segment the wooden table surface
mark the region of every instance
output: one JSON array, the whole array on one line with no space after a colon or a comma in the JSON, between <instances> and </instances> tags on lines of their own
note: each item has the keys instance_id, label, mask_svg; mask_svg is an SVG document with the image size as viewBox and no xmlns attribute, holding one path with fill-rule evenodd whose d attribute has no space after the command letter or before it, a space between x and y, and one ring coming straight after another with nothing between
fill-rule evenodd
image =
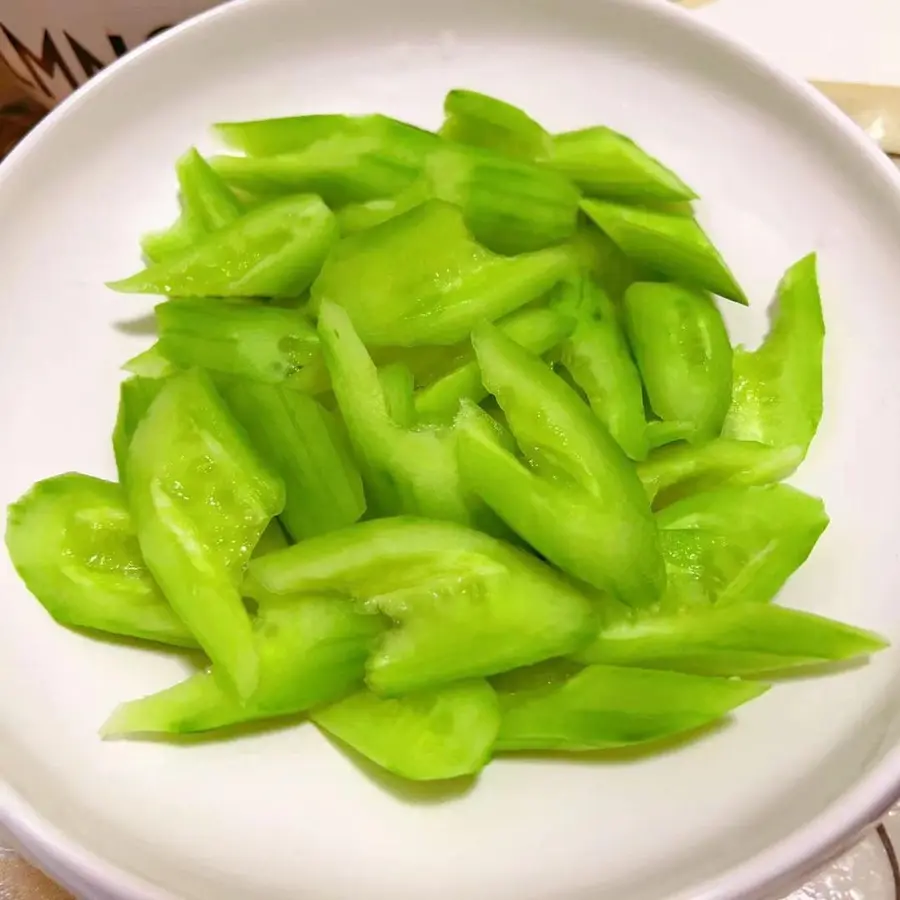
<instances>
[{"instance_id":1,"label":"wooden table surface","mask_svg":"<svg viewBox=\"0 0 900 900\"><path fill-rule=\"evenodd\" d=\"M0 58L0 159L4 156L15 144L44 114L44 110L26 96L6 64ZM0 900L6 900L1 894Z\"/></svg>"}]
</instances>

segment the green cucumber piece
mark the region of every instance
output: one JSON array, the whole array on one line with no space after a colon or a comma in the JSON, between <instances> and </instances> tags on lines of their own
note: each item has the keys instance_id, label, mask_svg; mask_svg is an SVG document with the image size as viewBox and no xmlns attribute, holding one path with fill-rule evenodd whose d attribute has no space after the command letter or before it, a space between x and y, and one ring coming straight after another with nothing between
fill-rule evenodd
<instances>
[{"instance_id":1,"label":"green cucumber piece","mask_svg":"<svg viewBox=\"0 0 900 900\"><path fill-rule=\"evenodd\" d=\"M239 588L246 562L271 518L280 512L284 504L284 484L262 464L208 379L198 369L170 377L133 433L127 459L128 499L144 560L178 615L190 629L223 677L244 698L256 688L258 668L251 627Z\"/></svg>"},{"instance_id":2,"label":"green cucumber piece","mask_svg":"<svg viewBox=\"0 0 900 900\"><path fill-rule=\"evenodd\" d=\"M581 278L574 284L570 296L563 302L571 306L577 322L575 330L561 346L561 363L567 369L578 388L583 391L593 411L628 457L635 460L644 459L648 452L647 428L644 409L644 392L641 378L620 324L617 312L609 298L591 278Z\"/></svg>"},{"instance_id":3,"label":"green cucumber piece","mask_svg":"<svg viewBox=\"0 0 900 900\"><path fill-rule=\"evenodd\" d=\"M748 303L747 299L721 255L700 226L692 217L602 201L586 199L581 202L581 209L635 262L680 283L714 293L744 305Z\"/></svg>"},{"instance_id":4,"label":"green cucumber piece","mask_svg":"<svg viewBox=\"0 0 900 900\"><path fill-rule=\"evenodd\" d=\"M141 247L147 257L154 262L162 262L185 251L206 235L225 227L240 217L245 210L234 194L196 150L192 148L176 162L176 172L179 184L182 213L178 220L166 230L150 233L142 238Z\"/></svg>"},{"instance_id":5,"label":"green cucumber piece","mask_svg":"<svg viewBox=\"0 0 900 900\"><path fill-rule=\"evenodd\" d=\"M673 172L629 138L603 125L553 135L546 165L572 181L588 196L605 197L635 202L650 201L678 202L696 199L697 194Z\"/></svg>"},{"instance_id":6,"label":"green cucumber piece","mask_svg":"<svg viewBox=\"0 0 900 900\"><path fill-rule=\"evenodd\" d=\"M607 294L616 306L617 314L626 289L635 282L653 280L652 275L646 267L641 267L622 251L616 243L585 215L582 215L579 227L571 242L578 259L580 268Z\"/></svg>"},{"instance_id":7,"label":"green cucumber piece","mask_svg":"<svg viewBox=\"0 0 900 900\"><path fill-rule=\"evenodd\" d=\"M888 642L879 635L820 616L767 604L750 603L702 608L697 607L659 614L624 614L616 621L605 623L592 643L574 656L579 662L661 669L716 676L752 676L847 660L872 654L888 646Z\"/></svg>"},{"instance_id":8,"label":"green cucumber piece","mask_svg":"<svg viewBox=\"0 0 900 900\"><path fill-rule=\"evenodd\" d=\"M195 148L191 148L176 164L182 202L184 206L198 216L206 232L218 231L240 218L244 211L238 199Z\"/></svg>"},{"instance_id":9,"label":"green cucumber piece","mask_svg":"<svg viewBox=\"0 0 900 900\"><path fill-rule=\"evenodd\" d=\"M360 203L346 204L336 211L338 223L343 237L366 230L396 217L433 198L433 192L425 179L414 182L406 189L391 197L379 198Z\"/></svg>"},{"instance_id":10,"label":"green cucumber piece","mask_svg":"<svg viewBox=\"0 0 900 900\"><path fill-rule=\"evenodd\" d=\"M760 347L753 352L738 346L734 360L734 395L723 429L723 436L740 440L753 441L781 448L798 447L804 456L818 428L823 409L823 354L825 330L817 274L815 254L806 257L790 268L780 283L770 331Z\"/></svg>"},{"instance_id":11,"label":"green cucumber piece","mask_svg":"<svg viewBox=\"0 0 900 900\"><path fill-rule=\"evenodd\" d=\"M369 503L375 515L411 514L466 524L472 522L474 501L471 505L461 489L452 433L434 428L409 429L393 418L378 372L365 346L355 331L346 310L326 301L320 309L319 330L335 396L365 478Z\"/></svg>"},{"instance_id":12,"label":"green cucumber piece","mask_svg":"<svg viewBox=\"0 0 900 900\"><path fill-rule=\"evenodd\" d=\"M660 740L700 729L717 721L737 707L765 693L769 686L758 683L667 672L591 665L562 684L500 695L502 717L496 751L558 750L572 752L626 747Z\"/></svg>"},{"instance_id":13,"label":"green cucumber piece","mask_svg":"<svg viewBox=\"0 0 900 900\"><path fill-rule=\"evenodd\" d=\"M732 349L723 318L712 298L706 293L671 284L637 283L628 288L624 296L623 309L627 332L652 409L663 420L690 424L693 428L687 439L700 444L718 436L731 403L732 383Z\"/></svg>"},{"instance_id":14,"label":"green cucumber piece","mask_svg":"<svg viewBox=\"0 0 900 900\"><path fill-rule=\"evenodd\" d=\"M590 603L556 572L529 555L484 534L450 523L407 518L366 521L343 531L327 534L251 562L244 592L264 605L287 593L328 592L351 597L391 618L395 624L367 663L367 683L379 694L392 696L432 688L459 679L484 676L574 652L595 627Z\"/></svg>"},{"instance_id":15,"label":"green cucumber piece","mask_svg":"<svg viewBox=\"0 0 900 900\"><path fill-rule=\"evenodd\" d=\"M632 566L629 558L636 548L615 539L624 529L614 508L596 503L577 485L541 476L502 445L501 439L488 415L476 407L467 406L458 419L458 452L464 485L477 493L511 529L562 570L583 581L631 598L647 594L646 571ZM653 552L659 554L659 539L654 530L649 532Z\"/></svg>"},{"instance_id":16,"label":"green cucumber piece","mask_svg":"<svg viewBox=\"0 0 900 900\"><path fill-rule=\"evenodd\" d=\"M289 539L284 529L277 518L272 520L263 532L254 549L252 556L255 557L261 556L284 549L290 546L292 542Z\"/></svg>"},{"instance_id":17,"label":"green cucumber piece","mask_svg":"<svg viewBox=\"0 0 900 900\"><path fill-rule=\"evenodd\" d=\"M415 398L415 411L419 420L440 424L450 424L459 411L463 399L477 404L489 394L482 382L480 370L472 352L467 360L417 392ZM498 321L496 326L518 344L536 355L541 355L555 347L571 333L575 323L574 318L561 308L528 308L516 312Z\"/></svg>"},{"instance_id":18,"label":"green cucumber piece","mask_svg":"<svg viewBox=\"0 0 900 900\"><path fill-rule=\"evenodd\" d=\"M120 483L124 485L126 481L126 469L128 450L134 431L165 383L162 378L149 378L133 376L124 380L120 385L120 399L112 441L117 470Z\"/></svg>"},{"instance_id":19,"label":"green cucumber piece","mask_svg":"<svg viewBox=\"0 0 900 900\"><path fill-rule=\"evenodd\" d=\"M199 215L183 210L178 219L166 229L150 232L141 237L140 247L144 257L153 263L161 264L186 252L209 233L204 227Z\"/></svg>"},{"instance_id":20,"label":"green cucumber piece","mask_svg":"<svg viewBox=\"0 0 900 900\"><path fill-rule=\"evenodd\" d=\"M252 156L273 156L303 151L324 141L359 139L368 139L370 143L391 146L399 153L405 145L409 154L418 148L431 146L438 138L432 133L392 118L378 114L354 116L335 114L313 114L234 122L224 122L215 124L215 130L228 146Z\"/></svg>"},{"instance_id":21,"label":"green cucumber piece","mask_svg":"<svg viewBox=\"0 0 900 900\"><path fill-rule=\"evenodd\" d=\"M316 329L300 311L238 300L202 299L174 299L155 307L159 336L159 351L179 367L198 367L269 384L302 385L306 368L315 364L321 357Z\"/></svg>"},{"instance_id":22,"label":"green cucumber piece","mask_svg":"<svg viewBox=\"0 0 900 900\"><path fill-rule=\"evenodd\" d=\"M555 658L529 666L511 670L490 677L490 684L500 696L560 686L583 670L584 666L571 659L563 658Z\"/></svg>"},{"instance_id":23,"label":"green cucumber piece","mask_svg":"<svg viewBox=\"0 0 900 900\"><path fill-rule=\"evenodd\" d=\"M466 486L477 494L522 538L574 577L603 590L610 590L630 605L647 606L657 602L665 585L665 571L649 502L630 461L577 393L545 364L490 325L482 325L472 336L484 383L498 401L531 469L527 469L495 444L486 430L471 431L468 445L460 435L460 458Z\"/></svg>"},{"instance_id":24,"label":"green cucumber piece","mask_svg":"<svg viewBox=\"0 0 900 900\"><path fill-rule=\"evenodd\" d=\"M323 703L329 703L358 689L363 681L365 660L383 626L378 617L358 614L348 602L333 598L301 597L262 609L254 623L253 639L259 662L259 680L256 689L242 702L216 675L216 666L162 691L118 706L100 731L105 736L157 733L176 734L203 732L241 723L298 714Z\"/></svg>"},{"instance_id":25,"label":"green cucumber piece","mask_svg":"<svg viewBox=\"0 0 900 900\"><path fill-rule=\"evenodd\" d=\"M543 249L566 240L574 234L577 225L579 193L568 181L555 173L537 166L471 147L465 147L444 143L428 154L421 177L392 196L344 206L337 212L342 234L354 234L396 217L430 200L444 201L460 208L465 224L477 241L494 252L511 255Z\"/></svg>"},{"instance_id":26,"label":"green cucumber piece","mask_svg":"<svg viewBox=\"0 0 900 900\"><path fill-rule=\"evenodd\" d=\"M499 707L496 694L484 680L462 681L441 689L410 694L399 698L382 698L369 691L363 691L312 712L311 719L323 730L388 771L411 780L441 780L475 774L488 763L500 723Z\"/></svg>"},{"instance_id":27,"label":"green cucumber piece","mask_svg":"<svg viewBox=\"0 0 900 900\"><path fill-rule=\"evenodd\" d=\"M151 378L156 379L166 377L177 372L177 367L162 354L157 341L146 350L130 359L121 368L130 374L144 378Z\"/></svg>"},{"instance_id":28,"label":"green cucumber piece","mask_svg":"<svg viewBox=\"0 0 900 900\"><path fill-rule=\"evenodd\" d=\"M366 507L361 478L345 439L330 413L311 397L282 387L235 379L222 379L219 388L231 412L248 434L254 447L273 472L279 474L285 485L285 505L279 517L293 539L297 541L350 525L361 517Z\"/></svg>"},{"instance_id":29,"label":"green cucumber piece","mask_svg":"<svg viewBox=\"0 0 900 900\"><path fill-rule=\"evenodd\" d=\"M211 160L212 167L230 186L261 196L289 193L308 192L320 195L330 207L394 196L413 183L422 172L428 153L441 144L437 135L385 116L324 116L305 116L218 125L217 129L230 146L247 151L248 157L217 156Z\"/></svg>"},{"instance_id":30,"label":"green cucumber piece","mask_svg":"<svg viewBox=\"0 0 900 900\"><path fill-rule=\"evenodd\" d=\"M410 368L402 363L393 363L378 369L378 377L384 397L389 417L401 428L411 428L416 422L416 412L414 400L414 376Z\"/></svg>"},{"instance_id":31,"label":"green cucumber piece","mask_svg":"<svg viewBox=\"0 0 900 900\"><path fill-rule=\"evenodd\" d=\"M638 474L656 508L661 508L690 495L719 488L761 485L782 480L796 470L803 458L803 448L796 446L774 448L760 443L720 438L701 445L675 444L658 449L638 465ZM650 423L649 427L670 423Z\"/></svg>"},{"instance_id":32,"label":"green cucumber piece","mask_svg":"<svg viewBox=\"0 0 900 900\"><path fill-rule=\"evenodd\" d=\"M337 224L333 214L318 196L302 195L278 199L252 210L230 225L204 237L183 251L128 278L108 283L109 288L126 293L145 293L184 297L297 297L308 288L318 273L328 252L338 236Z\"/></svg>"},{"instance_id":33,"label":"green cucumber piece","mask_svg":"<svg viewBox=\"0 0 900 900\"><path fill-rule=\"evenodd\" d=\"M487 95L465 90L451 90L444 100L445 119L440 133L446 139L489 150L519 160L537 162L569 179L588 195L643 201L681 201L695 199L696 195L678 176L644 151L632 140L604 126L598 126L552 135L518 107Z\"/></svg>"},{"instance_id":34,"label":"green cucumber piece","mask_svg":"<svg viewBox=\"0 0 900 900\"><path fill-rule=\"evenodd\" d=\"M231 187L265 199L286 195L311 193L321 197L330 206L338 208L349 203L358 203L399 193L411 184L420 172L421 162L417 160L411 164L380 153L372 148L369 141L324 141L301 152L262 157L215 156L210 161L217 174Z\"/></svg>"},{"instance_id":35,"label":"green cucumber piece","mask_svg":"<svg viewBox=\"0 0 900 900\"><path fill-rule=\"evenodd\" d=\"M549 154L551 147L551 136L534 120L519 108L498 99L471 90L455 89L447 93L444 103L445 118L440 133L445 139L489 150L516 159L531 161L544 158Z\"/></svg>"},{"instance_id":36,"label":"green cucumber piece","mask_svg":"<svg viewBox=\"0 0 900 900\"><path fill-rule=\"evenodd\" d=\"M569 181L556 173L532 164L515 160L474 147L448 145L428 155L424 176L435 198L457 205L461 210L467 227L480 243L497 253L518 254L540 250L565 241L574 234L578 219L579 192Z\"/></svg>"},{"instance_id":37,"label":"green cucumber piece","mask_svg":"<svg viewBox=\"0 0 900 900\"><path fill-rule=\"evenodd\" d=\"M747 602L764 603L772 600L793 572L805 562L829 522L822 501L784 483L761 486L723 489L690 496L667 507L656 515L670 574L668 601L677 603L679 599L678 583L672 576L675 567L688 579L691 594L697 578L709 587L710 599L720 606Z\"/></svg>"},{"instance_id":38,"label":"green cucumber piece","mask_svg":"<svg viewBox=\"0 0 900 900\"><path fill-rule=\"evenodd\" d=\"M689 422L667 421L652 418L646 425L646 438L651 451L670 444L688 440L694 433L695 429L693 424ZM698 446L694 445L687 449L701 449L708 444ZM642 467L639 464L639 475Z\"/></svg>"},{"instance_id":39,"label":"green cucumber piece","mask_svg":"<svg viewBox=\"0 0 900 900\"><path fill-rule=\"evenodd\" d=\"M570 248L553 248L506 259L479 246L468 233L459 209L440 201L429 201L391 220L341 241L329 258L311 291L312 309L317 313L326 300L346 308L361 339L369 346L411 346L419 344L453 344L466 339L475 323L498 318L542 296L567 273L573 262Z\"/></svg>"},{"instance_id":40,"label":"green cucumber piece","mask_svg":"<svg viewBox=\"0 0 900 900\"><path fill-rule=\"evenodd\" d=\"M82 474L70 473L40 481L8 509L6 543L12 563L28 589L59 624L186 647L197 647L195 639L167 602L144 563L122 489L116 484Z\"/></svg>"}]
</instances>

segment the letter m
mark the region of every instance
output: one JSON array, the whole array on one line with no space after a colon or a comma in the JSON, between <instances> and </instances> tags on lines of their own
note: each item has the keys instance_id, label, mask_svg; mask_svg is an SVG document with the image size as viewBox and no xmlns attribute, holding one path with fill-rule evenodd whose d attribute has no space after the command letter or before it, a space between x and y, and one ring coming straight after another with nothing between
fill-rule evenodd
<instances>
[{"instance_id":1,"label":"letter m","mask_svg":"<svg viewBox=\"0 0 900 900\"><path fill-rule=\"evenodd\" d=\"M39 56L26 45L4 25L0 23L0 29L6 37L22 64L28 71L35 84L48 98L53 96L48 84L48 79L51 83L58 69L74 91L79 85L71 70L54 42L49 30L44 30L42 46Z\"/></svg>"}]
</instances>

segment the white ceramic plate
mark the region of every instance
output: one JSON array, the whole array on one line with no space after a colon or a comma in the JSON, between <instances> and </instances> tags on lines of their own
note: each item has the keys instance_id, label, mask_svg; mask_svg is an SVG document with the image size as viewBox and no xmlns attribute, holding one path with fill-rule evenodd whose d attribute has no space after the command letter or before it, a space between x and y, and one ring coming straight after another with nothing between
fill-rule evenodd
<instances>
[{"instance_id":1,"label":"white ceramic plate","mask_svg":"<svg viewBox=\"0 0 900 900\"><path fill-rule=\"evenodd\" d=\"M783 269L810 249L819 251L828 328L826 418L798 484L825 496L833 521L811 560L784 591L783 602L875 627L900 642L900 562L894 524L900 500L900 194L895 173L848 124L809 91L670 8L640 0L456 0L451 4L406 0L246 0L214 12L113 67L47 120L0 169L0 419L4 431L0 502L10 502L39 477L71 469L111 476L110 441L120 363L150 341L140 321L152 302L111 294L102 283L138 267L137 236L175 215L173 160L193 141L207 149L206 125L216 120L313 111L380 111L436 127L445 90L462 84L519 101L553 130L603 122L634 136L679 171L703 196L700 214L754 300L751 312L729 309L735 338L757 337L764 327L765 306ZM659 900L673 897L708 900L754 896L834 848L886 807L900 785L899 724L894 705L900 653L891 651L840 676L790 681L739 713L734 724L693 747L630 763L504 761L491 765L471 792L402 794L368 776L308 726L195 746L99 741L95 730L117 702L170 685L184 672L177 658L90 640L57 628L19 584L4 557L0 572L0 814L36 857L65 883L91 898L222 900Z\"/></svg>"}]
</instances>

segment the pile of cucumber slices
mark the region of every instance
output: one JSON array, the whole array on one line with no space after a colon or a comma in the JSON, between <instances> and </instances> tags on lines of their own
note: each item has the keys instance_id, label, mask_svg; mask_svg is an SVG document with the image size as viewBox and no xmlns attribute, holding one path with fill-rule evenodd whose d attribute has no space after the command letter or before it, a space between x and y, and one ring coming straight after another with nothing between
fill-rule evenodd
<instances>
[{"instance_id":1,"label":"pile of cucumber slices","mask_svg":"<svg viewBox=\"0 0 900 900\"><path fill-rule=\"evenodd\" d=\"M237 153L206 159L192 149L176 164L182 212L171 228L144 236L145 269L109 287L160 296L155 345L128 363L113 437L118 483L72 472L39 482L9 509L6 539L12 561L30 591L60 624L203 652L209 667L170 688L120 705L101 728L104 736L205 732L297 714L386 769L409 779L446 779L476 773L498 752L620 748L691 735L765 692L780 673L863 656L887 646L875 633L773 603L782 585L810 554L829 521L822 501L782 482L802 463L822 417L823 317L814 255L793 264L780 284L770 332L756 350L732 346L719 306L749 300L693 213L697 196L678 176L623 135L602 126L552 135L520 109L486 95L454 89L446 97L444 126L435 134L382 115L313 115L217 125L217 133Z\"/></svg>"}]
</instances>

